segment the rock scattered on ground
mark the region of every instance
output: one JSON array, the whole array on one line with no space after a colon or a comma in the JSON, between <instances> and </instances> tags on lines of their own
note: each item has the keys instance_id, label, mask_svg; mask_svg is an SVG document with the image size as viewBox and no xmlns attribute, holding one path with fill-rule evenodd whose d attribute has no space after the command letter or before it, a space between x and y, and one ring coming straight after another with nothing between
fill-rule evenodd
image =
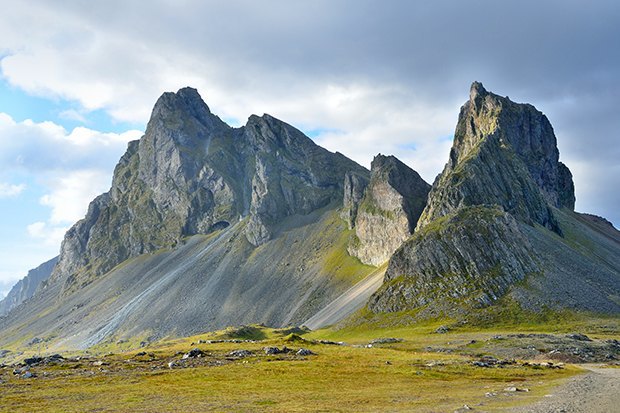
<instances>
[{"instance_id":1,"label":"rock scattered on ground","mask_svg":"<svg viewBox=\"0 0 620 413\"><path fill-rule=\"evenodd\" d=\"M402 338L378 338L370 341L369 344L374 344L372 345L381 344L385 344L398 343L404 341Z\"/></svg>"},{"instance_id":2,"label":"rock scattered on ground","mask_svg":"<svg viewBox=\"0 0 620 413\"><path fill-rule=\"evenodd\" d=\"M429 352L448 353L458 353L477 357L481 354L491 354L500 359L509 359L552 361L557 368L559 363L609 363L620 360L620 343L616 340L601 340L588 337L583 334L575 334L515 333L517 334L497 335L485 340L478 340L473 343L469 340L465 341L455 340L442 346L429 346L424 349ZM483 364L486 360L479 360ZM476 365L485 366L476 362Z\"/></svg>"},{"instance_id":3,"label":"rock scattered on ground","mask_svg":"<svg viewBox=\"0 0 620 413\"><path fill-rule=\"evenodd\" d=\"M198 348L194 348L187 353L183 355L182 359L194 358L201 357L205 354L202 350Z\"/></svg>"},{"instance_id":4,"label":"rock scattered on ground","mask_svg":"<svg viewBox=\"0 0 620 413\"><path fill-rule=\"evenodd\" d=\"M292 352L290 351L293 351L285 346L281 349L277 347L264 347L263 349L266 355L273 355Z\"/></svg>"},{"instance_id":5,"label":"rock scattered on ground","mask_svg":"<svg viewBox=\"0 0 620 413\"><path fill-rule=\"evenodd\" d=\"M529 389L527 388L519 388L515 386L509 386L503 389L506 392L529 392Z\"/></svg>"},{"instance_id":6,"label":"rock scattered on ground","mask_svg":"<svg viewBox=\"0 0 620 413\"><path fill-rule=\"evenodd\" d=\"M319 344L330 345L338 345L342 346L347 344L341 341L340 342L336 342L328 340L319 340L315 342Z\"/></svg>"},{"instance_id":7,"label":"rock scattered on ground","mask_svg":"<svg viewBox=\"0 0 620 413\"><path fill-rule=\"evenodd\" d=\"M587 335L583 334L575 333L570 334L566 335L566 337L574 340L583 341L592 341Z\"/></svg>"},{"instance_id":8,"label":"rock scattered on ground","mask_svg":"<svg viewBox=\"0 0 620 413\"><path fill-rule=\"evenodd\" d=\"M304 348L300 348L297 352L296 354L299 356L307 356L314 355L317 354L308 349Z\"/></svg>"},{"instance_id":9,"label":"rock scattered on ground","mask_svg":"<svg viewBox=\"0 0 620 413\"><path fill-rule=\"evenodd\" d=\"M240 349L242 350L237 350L231 351L228 355L232 357L243 358L248 357L252 355L252 352L248 350Z\"/></svg>"}]
</instances>

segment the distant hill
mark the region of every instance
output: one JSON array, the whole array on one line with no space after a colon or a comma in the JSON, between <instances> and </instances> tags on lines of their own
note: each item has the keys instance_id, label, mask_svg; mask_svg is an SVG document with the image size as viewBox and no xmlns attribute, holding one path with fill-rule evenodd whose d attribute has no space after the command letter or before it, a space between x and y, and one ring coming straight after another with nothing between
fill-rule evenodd
<instances>
[{"instance_id":1,"label":"distant hill","mask_svg":"<svg viewBox=\"0 0 620 413\"><path fill-rule=\"evenodd\" d=\"M19 305L23 302L32 297L41 283L49 278L56 264L58 257L55 257L50 260L42 264L36 268L29 271L26 276L15 284L4 299L0 300L0 317L8 314L11 310Z\"/></svg>"}]
</instances>

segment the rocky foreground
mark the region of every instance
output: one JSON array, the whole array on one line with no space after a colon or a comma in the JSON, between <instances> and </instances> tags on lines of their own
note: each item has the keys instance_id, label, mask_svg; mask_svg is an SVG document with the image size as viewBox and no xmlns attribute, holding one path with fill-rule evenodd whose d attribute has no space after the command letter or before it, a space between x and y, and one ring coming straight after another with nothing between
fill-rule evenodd
<instances>
[{"instance_id":1,"label":"rocky foreground","mask_svg":"<svg viewBox=\"0 0 620 413\"><path fill-rule=\"evenodd\" d=\"M401 337L377 336L380 331L345 342L325 338L301 329L273 330L259 326L246 326L219 334L213 333L180 340L157 343L142 343L142 349L122 351L132 343L117 342L114 351L101 347L84 352L44 356L30 355L20 361L0 364L0 385L3 401L0 411L53 411L61 406L64 411L131 411L246 410L271 412L331 410L350 411L505 411L519 405L535 403L542 399L543 406L550 406L547 394L565 394L554 388L572 376L569 386L588 391L608 390L614 383L604 378L610 376L574 375L583 372L570 363L603 362L614 372L620 358L620 344L607 335L594 338L582 333L462 332L441 325L433 331ZM575 406L577 393L568 387L572 402L555 397L553 406ZM610 394L599 395L598 405L602 405ZM5 353L3 360L15 359L16 354ZM592 400L590 393L583 393L580 400ZM102 397L112 392L116 397Z\"/></svg>"}]
</instances>

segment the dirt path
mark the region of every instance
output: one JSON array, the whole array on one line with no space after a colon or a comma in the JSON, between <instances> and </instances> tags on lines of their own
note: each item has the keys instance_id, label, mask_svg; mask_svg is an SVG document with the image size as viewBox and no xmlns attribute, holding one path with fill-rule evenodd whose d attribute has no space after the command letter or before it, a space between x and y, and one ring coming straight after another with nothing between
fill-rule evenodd
<instances>
[{"instance_id":1,"label":"dirt path","mask_svg":"<svg viewBox=\"0 0 620 413\"><path fill-rule=\"evenodd\" d=\"M363 306L374 292L382 285L386 267L383 266L374 271L365 278L353 286L304 323L302 324L313 330L333 324L341 320Z\"/></svg>"},{"instance_id":2,"label":"dirt path","mask_svg":"<svg viewBox=\"0 0 620 413\"><path fill-rule=\"evenodd\" d=\"M551 393L535 404L510 410L514 413L553 413L557 412L576 413L605 413L620 412L620 368L605 368L600 365L581 365L589 372L572 378L565 384L557 388Z\"/></svg>"}]
</instances>

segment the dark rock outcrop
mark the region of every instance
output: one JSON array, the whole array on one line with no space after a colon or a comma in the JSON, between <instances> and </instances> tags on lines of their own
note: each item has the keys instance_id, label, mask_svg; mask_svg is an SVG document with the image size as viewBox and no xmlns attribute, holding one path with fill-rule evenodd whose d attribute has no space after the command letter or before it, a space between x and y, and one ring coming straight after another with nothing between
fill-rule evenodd
<instances>
[{"instance_id":1,"label":"dark rock outcrop","mask_svg":"<svg viewBox=\"0 0 620 413\"><path fill-rule=\"evenodd\" d=\"M379 154L374 159L371 166L371 177L370 182L364 191L364 195L360 198L361 183L349 175L345 179L345 208L350 205L345 211L355 211L354 215L348 212L349 223L354 219L355 235L349 247L349 253L357 257L365 264L379 265L387 261L394 251L412 234L418 219L423 210L431 187L417 173L393 156L386 156Z\"/></svg>"},{"instance_id":2,"label":"dark rock outcrop","mask_svg":"<svg viewBox=\"0 0 620 413\"><path fill-rule=\"evenodd\" d=\"M268 115L250 117L244 128L231 128L211 112L195 89L185 88L175 93L164 93L156 103L144 136L138 141L131 142L116 168L111 189L92 202L85 218L77 223L67 232L61 248L60 259L51 279L65 279L65 285L75 287L91 282L93 278L107 272L128 258L174 245L184 236L209 233L247 218L245 233L250 244L258 246L271 239L273 226L286 217L297 214L304 215L340 199L344 176L348 172L367 177L368 171L339 153L334 154L318 146L297 129Z\"/></svg>"},{"instance_id":3,"label":"dark rock outcrop","mask_svg":"<svg viewBox=\"0 0 620 413\"><path fill-rule=\"evenodd\" d=\"M36 268L29 271L26 276L15 284L4 299L0 300L0 316L3 316L9 313L12 309L16 307L33 296L41 284L49 278L56 263L58 257L55 257L50 260L42 264Z\"/></svg>"}]
</instances>

